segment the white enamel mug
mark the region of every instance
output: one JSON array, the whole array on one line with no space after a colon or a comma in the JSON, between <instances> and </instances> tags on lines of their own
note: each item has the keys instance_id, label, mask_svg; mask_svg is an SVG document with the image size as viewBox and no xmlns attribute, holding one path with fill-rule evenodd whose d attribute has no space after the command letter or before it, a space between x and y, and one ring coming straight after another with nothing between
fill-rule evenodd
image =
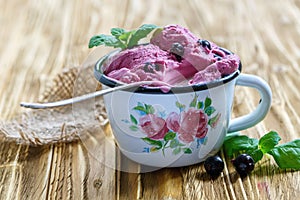
<instances>
[{"instance_id":1,"label":"white enamel mug","mask_svg":"<svg viewBox=\"0 0 300 200\"><path fill-rule=\"evenodd\" d=\"M259 77L254 75L241 74L241 64L239 69L230 75L218 80L204 84L189 86L172 87L169 92L164 92L157 88L152 88L138 87L133 90L123 90L111 93L104 96L105 106L113 133L118 146L123 154L132 160L143 165L158 167L175 167L192 165L203 161L209 156L216 154L222 146L226 134L246 129L255 125L264 119L270 108L272 95L269 85ZM254 88L260 93L261 100L255 110L244 116L231 119L231 114L234 96L234 92L235 86L242 86ZM103 74L101 67L109 55L100 59L96 64L94 73L96 78L102 83L103 88L114 87L120 84L119 83Z\"/></svg>"}]
</instances>

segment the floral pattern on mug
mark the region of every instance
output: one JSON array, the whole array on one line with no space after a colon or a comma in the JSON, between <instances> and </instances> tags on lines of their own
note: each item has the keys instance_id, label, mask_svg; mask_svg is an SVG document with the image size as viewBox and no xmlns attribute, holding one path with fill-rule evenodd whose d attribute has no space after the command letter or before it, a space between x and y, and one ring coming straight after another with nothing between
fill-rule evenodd
<instances>
[{"instance_id":1,"label":"floral pattern on mug","mask_svg":"<svg viewBox=\"0 0 300 200\"><path fill-rule=\"evenodd\" d=\"M212 100L208 97L203 101L199 100L196 94L188 106L177 101L176 106L179 110L179 112L172 112L168 114L160 110L155 108L155 106L149 104L138 102L138 105L132 109L137 112L138 118L131 114L130 119L131 124L129 128L133 131L140 131L147 137L140 138L151 147L144 147L144 152L151 152L162 151L163 155L165 155L165 149L170 148L175 155L180 153L191 154L193 150L189 147L192 141L197 140L197 149L202 144L206 142L206 136L210 127L215 128L219 121L221 114L216 112L216 110L212 105Z\"/></svg>"}]
</instances>

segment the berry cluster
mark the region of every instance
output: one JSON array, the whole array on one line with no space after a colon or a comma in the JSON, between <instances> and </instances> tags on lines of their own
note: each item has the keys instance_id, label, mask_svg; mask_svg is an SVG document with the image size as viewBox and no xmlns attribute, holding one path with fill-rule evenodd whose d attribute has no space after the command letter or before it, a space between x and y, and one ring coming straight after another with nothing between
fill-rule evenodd
<instances>
[{"instance_id":1,"label":"berry cluster","mask_svg":"<svg viewBox=\"0 0 300 200\"><path fill-rule=\"evenodd\" d=\"M241 177L242 178L246 177L251 171L253 171L255 164L254 160L253 159L250 155L246 154L241 154L231 161L235 168L237 172ZM204 167L207 173L213 178L215 178L219 176L223 170L224 168L224 163L220 156L214 155L216 156L212 156L206 159L204 163Z\"/></svg>"}]
</instances>

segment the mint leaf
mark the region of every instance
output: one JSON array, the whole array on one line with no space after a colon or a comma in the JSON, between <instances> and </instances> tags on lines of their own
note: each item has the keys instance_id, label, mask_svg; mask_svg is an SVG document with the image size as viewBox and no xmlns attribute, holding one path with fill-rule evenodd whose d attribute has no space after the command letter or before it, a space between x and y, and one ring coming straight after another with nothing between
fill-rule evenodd
<instances>
[{"instance_id":1,"label":"mint leaf","mask_svg":"<svg viewBox=\"0 0 300 200\"><path fill-rule=\"evenodd\" d=\"M278 143L281 139L278 134L278 133L274 131L270 131L270 132L266 134L259 140L245 136L241 136L237 135L239 133L228 134L225 138L223 145L223 148L228 157L232 157L234 154L243 152L249 154L253 158L255 162L257 162L262 159L264 154L268 154L272 155L278 166L282 169L291 169L300 170L300 139L295 140L278 146Z\"/></svg>"},{"instance_id":2,"label":"mint leaf","mask_svg":"<svg viewBox=\"0 0 300 200\"><path fill-rule=\"evenodd\" d=\"M283 169L293 169L300 170L300 139L298 139L275 147L268 152L268 154L272 155L278 166Z\"/></svg>"},{"instance_id":3,"label":"mint leaf","mask_svg":"<svg viewBox=\"0 0 300 200\"><path fill-rule=\"evenodd\" d=\"M278 134L278 133L274 131L270 131L270 132L266 134L262 137L261 138L259 141L258 146L261 150L263 153L267 153L268 152L276 146L281 139Z\"/></svg>"},{"instance_id":4,"label":"mint leaf","mask_svg":"<svg viewBox=\"0 0 300 200\"><path fill-rule=\"evenodd\" d=\"M111 35L106 35L102 34L93 36L90 40L89 43L89 48L91 48L97 46L103 45L116 48L120 48L123 50L127 48L130 48L138 44L139 40L145 37L152 31L157 28L158 28L158 26L151 24L144 24L136 30L128 31L125 30L121 28L112 28L111 31Z\"/></svg>"},{"instance_id":5,"label":"mint leaf","mask_svg":"<svg viewBox=\"0 0 300 200\"><path fill-rule=\"evenodd\" d=\"M233 157L234 154L237 154L243 152L250 152L255 150L258 149L258 140L254 138L250 138L244 135L235 135L237 136L233 136L229 139L224 141L223 146L223 147L228 157Z\"/></svg>"},{"instance_id":6,"label":"mint leaf","mask_svg":"<svg viewBox=\"0 0 300 200\"><path fill-rule=\"evenodd\" d=\"M125 42L126 43L126 47L127 49L127 44L130 37L134 31L127 31L125 32L121 35L118 37L118 39Z\"/></svg>"},{"instance_id":7,"label":"mint leaf","mask_svg":"<svg viewBox=\"0 0 300 200\"><path fill-rule=\"evenodd\" d=\"M225 138L224 141L225 142L230 139L237 136L240 136L240 132L233 132L231 133L227 133Z\"/></svg>"},{"instance_id":8,"label":"mint leaf","mask_svg":"<svg viewBox=\"0 0 300 200\"><path fill-rule=\"evenodd\" d=\"M118 38L119 36L123 35L126 31L124 29L120 28L112 28L111 30L111 34L116 37Z\"/></svg>"},{"instance_id":9,"label":"mint leaf","mask_svg":"<svg viewBox=\"0 0 300 200\"><path fill-rule=\"evenodd\" d=\"M152 31L157 28L159 28L155 25L151 24L144 24L135 31L132 34L130 38L128 43L127 48L130 48L136 45L137 45L139 40L145 37Z\"/></svg>"},{"instance_id":10,"label":"mint leaf","mask_svg":"<svg viewBox=\"0 0 300 200\"><path fill-rule=\"evenodd\" d=\"M121 47L119 48L124 48L124 44L118 40L118 39L113 36L101 34L102 35L97 35L92 37L89 42L89 48L91 48L97 46L103 45L112 47L116 48Z\"/></svg>"},{"instance_id":11,"label":"mint leaf","mask_svg":"<svg viewBox=\"0 0 300 200\"><path fill-rule=\"evenodd\" d=\"M255 163L262 159L264 154L263 153L260 149L257 149L251 152L248 152L250 156L254 159Z\"/></svg>"}]
</instances>

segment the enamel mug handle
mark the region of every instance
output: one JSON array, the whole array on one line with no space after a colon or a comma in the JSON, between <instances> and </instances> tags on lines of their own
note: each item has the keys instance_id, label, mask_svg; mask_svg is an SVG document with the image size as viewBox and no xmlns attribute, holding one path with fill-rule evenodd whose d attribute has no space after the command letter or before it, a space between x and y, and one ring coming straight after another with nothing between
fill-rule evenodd
<instances>
[{"instance_id":1,"label":"enamel mug handle","mask_svg":"<svg viewBox=\"0 0 300 200\"><path fill-rule=\"evenodd\" d=\"M259 92L261 99L260 103L259 104L254 111L246 115L232 119L229 123L228 129L228 133L243 130L251 127L262 121L268 112L271 106L272 94L271 90L269 86L264 80L257 76L253 75L244 74L240 74L236 82L236 85L244 86L254 88Z\"/></svg>"}]
</instances>

